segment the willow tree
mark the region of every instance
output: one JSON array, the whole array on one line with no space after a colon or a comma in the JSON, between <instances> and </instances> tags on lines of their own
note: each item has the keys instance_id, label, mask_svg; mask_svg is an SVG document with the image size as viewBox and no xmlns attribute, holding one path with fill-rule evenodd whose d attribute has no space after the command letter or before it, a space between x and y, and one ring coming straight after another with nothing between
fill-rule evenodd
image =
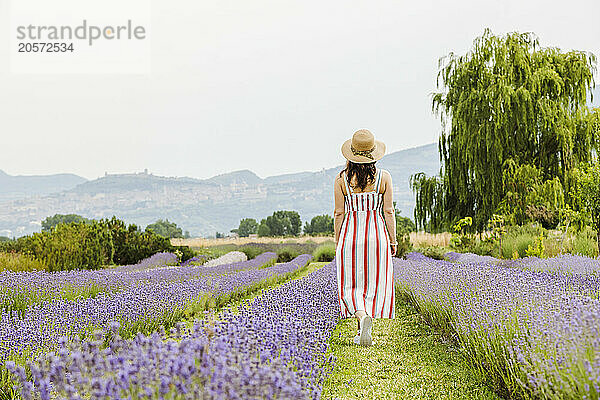
<instances>
[{"instance_id":1,"label":"willow tree","mask_svg":"<svg viewBox=\"0 0 600 400\"><path fill-rule=\"evenodd\" d=\"M475 40L472 48L467 54L459 56L452 53L440 59L437 86L439 92L433 94L432 110L441 118L442 130L439 142L441 164L440 177L433 180L420 173L412 177L412 186L416 194L415 218L421 225L434 230L447 227L460 218L473 216L475 229L482 229L506 195L503 167L508 159L518 166L528 164L540 171L541 182L558 178L563 186L567 184L567 172L579 162L589 160L597 139L594 135L594 122L586 105L594 80L596 62L594 54L580 51L564 52L556 48L541 48L537 36L531 33L511 33L504 36L495 36L487 29L483 35Z\"/></svg>"}]
</instances>

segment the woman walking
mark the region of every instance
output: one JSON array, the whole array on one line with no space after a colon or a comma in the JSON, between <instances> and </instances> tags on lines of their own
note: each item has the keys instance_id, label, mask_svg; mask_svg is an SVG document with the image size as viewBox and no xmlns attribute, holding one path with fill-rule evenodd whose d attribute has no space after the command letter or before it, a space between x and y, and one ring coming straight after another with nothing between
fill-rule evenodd
<instances>
[{"instance_id":1,"label":"woman walking","mask_svg":"<svg viewBox=\"0 0 600 400\"><path fill-rule=\"evenodd\" d=\"M375 140L373 134L367 130L359 130L342 145L341 151L347 162L346 168L336 177L334 185L334 196L335 202L334 219L338 292L342 319L354 316L358 319L358 333L354 338L354 343L369 347L372 343L371 330L374 318L395 318L393 269L391 257L396 254L396 226L392 192L392 182L390 173L376 167L376 161L382 158L385 152L385 144Z\"/></svg>"}]
</instances>

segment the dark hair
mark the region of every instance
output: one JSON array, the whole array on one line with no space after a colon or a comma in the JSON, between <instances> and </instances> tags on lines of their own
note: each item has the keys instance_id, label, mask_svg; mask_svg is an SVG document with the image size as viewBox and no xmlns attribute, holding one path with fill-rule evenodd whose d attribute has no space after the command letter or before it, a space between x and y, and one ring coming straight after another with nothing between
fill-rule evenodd
<instances>
[{"instance_id":1,"label":"dark hair","mask_svg":"<svg viewBox=\"0 0 600 400\"><path fill-rule=\"evenodd\" d=\"M367 163L355 163L348 160L346 167L340 173L341 178L345 171L348 181L349 185L353 177L356 177L357 186L363 192L368 184L373 184L375 181L375 177L376 171L375 162Z\"/></svg>"}]
</instances>

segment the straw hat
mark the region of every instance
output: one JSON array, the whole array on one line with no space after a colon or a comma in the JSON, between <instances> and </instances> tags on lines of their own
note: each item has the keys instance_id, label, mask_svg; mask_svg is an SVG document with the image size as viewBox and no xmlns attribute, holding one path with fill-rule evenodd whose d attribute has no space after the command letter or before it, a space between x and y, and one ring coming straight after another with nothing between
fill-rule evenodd
<instances>
[{"instance_id":1,"label":"straw hat","mask_svg":"<svg viewBox=\"0 0 600 400\"><path fill-rule=\"evenodd\" d=\"M344 142L341 148L341 151L344 157L350 161L356 163L369 163L374 162L380 159L384 156L386 147L383 142L375 140L374 135L369 131L365 129L357 130L353 135L352 138Z\"/></svg>"}]
</instances>

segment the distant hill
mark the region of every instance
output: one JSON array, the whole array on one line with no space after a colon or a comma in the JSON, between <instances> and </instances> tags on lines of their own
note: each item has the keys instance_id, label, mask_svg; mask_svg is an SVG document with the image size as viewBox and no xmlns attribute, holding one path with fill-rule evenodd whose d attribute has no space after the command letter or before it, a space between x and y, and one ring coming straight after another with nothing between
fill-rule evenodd
<instances>
[{"instance_id":1,"label":"distant hill","mask_svg":"<svg viewBox=\"0 0 600 400\"><path fill-rule=\"evenodd\" d=\"M0 235L17 236L39 230L40 221L50 215L74 213L90 218L102 218L114 215L144 227L160 218L167 218L195 235L210 236L217 231L227 233L238 225L240 219L248 217L259 219L266 217L276 210L298 210L304 222L317 214L333 213L332 185L334 177L343 167L339 166L315 172L304 172L261 178L249 170L237 171L205 179L162 177L146 173L115 175L108 175L92 181L87 181L59 193L10 201L0 202ZM414 196L409 187L409 176L418 172L437 175L440 166L437 143L387 154L378 165L391 173L394 185L394 197L403 215L412 217L414 206Z\"/></svg>"},{"instance_id":2,"label":"distant hill","mask_svg":"<svg viewBox=\"0 0 600 400\"><path fill-rule=\"evenodd\" d=\"M163 177L145 173L133 173L131 174L109 174L95 180L88 181L73 188L70 192L81 194L96 194L101 193L105 194L114 193L120 193L132 191L148 191L163 190L163 188L179 187L182 185L192 185L204 182L204 181L192 178L170 177Z\"/></svg>"},{"instance_id":3,"label":"distant hill","mask_svg":"<svg viewBox=\"0 0 600 400\"><path fill-rule=\"evenodd\" d=\"M45 195L71 189L86 181L86 179L73 174L63 174L40 176L10 176L0 169L0 201L5 200L10 200L30 196Z\"/></svg>"},{"instance_id":4,"label":"distant hill","mask_svg":"<svg viewBox=\"0 0 600 400\"><path fill-rule=\"evenodd\" d=\"M247 170L241 170L219 175L209 179L206 181L213 183L221 185L228 185L243 184L254 185L262 183L262 179L255 174L251 171Z\"/></svg>"}]
</instances>

